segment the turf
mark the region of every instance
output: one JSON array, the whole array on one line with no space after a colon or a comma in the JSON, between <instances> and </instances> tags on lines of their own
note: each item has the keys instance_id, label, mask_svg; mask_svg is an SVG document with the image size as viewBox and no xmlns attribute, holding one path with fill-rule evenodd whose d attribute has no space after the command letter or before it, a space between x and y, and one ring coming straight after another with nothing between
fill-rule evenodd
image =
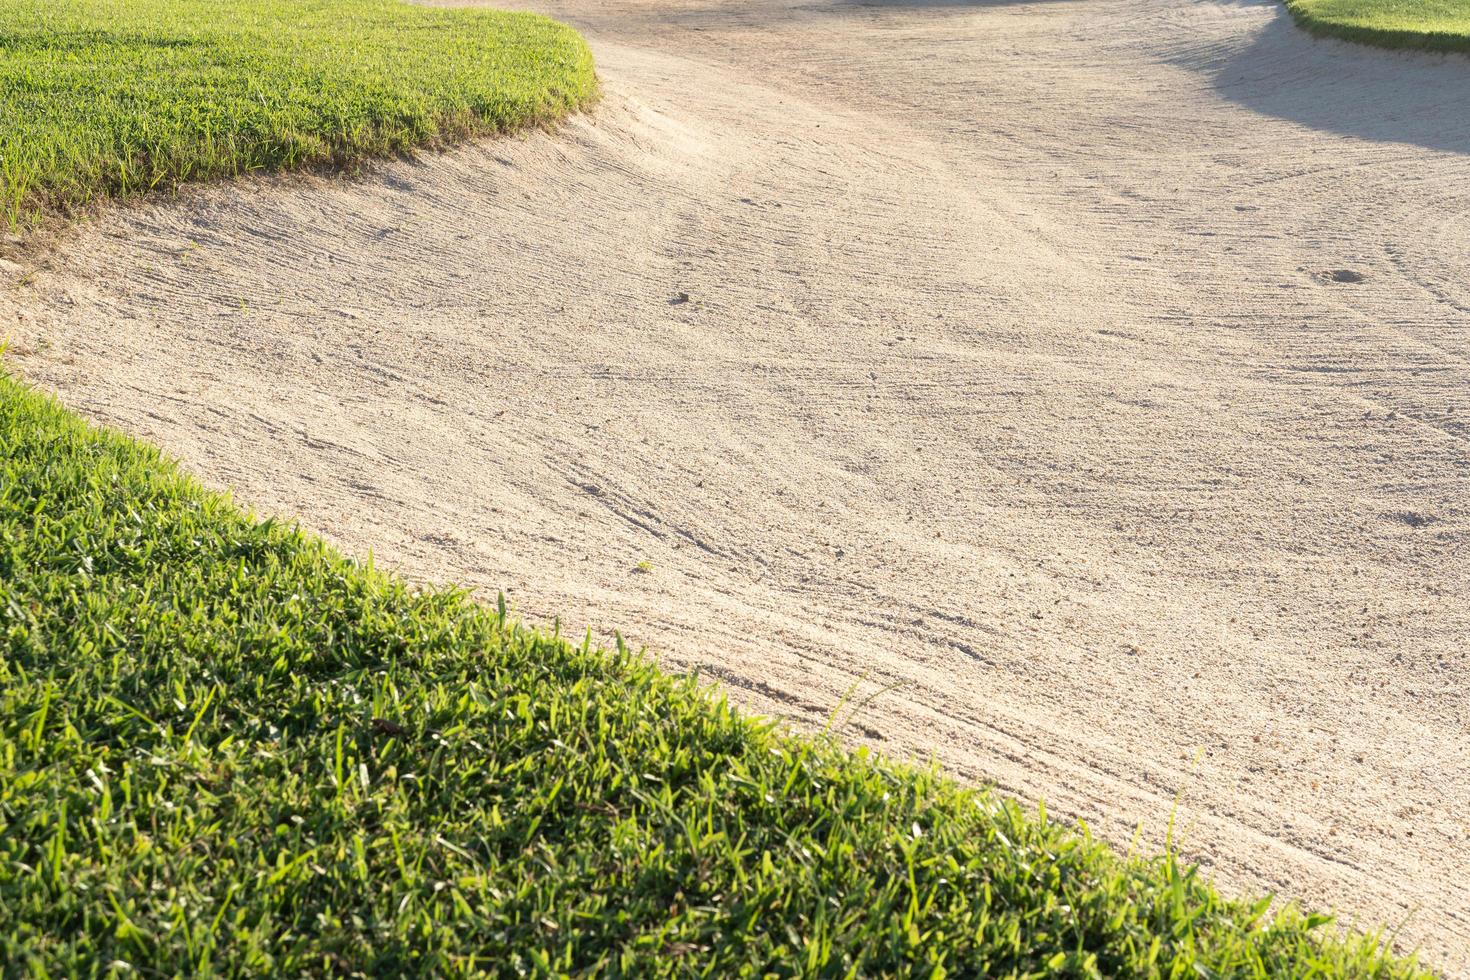
<instances>
[{"instance_id":1,"label":"turf","mask_svg":"<svg viewBox=\"0 0 1470 980\"><path fill-rule=\"evenodd\" d=\"M288 525L255 519L181 475L154 450L88 425L0 373L0 964L27 976L118 974L424 975L612 973L637 975L1230 976L1410 977L1418 968L1291 909L1227 900L1171 856L1125 859L1087 836L993 795L749 719L691 680L670 677L628 650L604 651L518 626L458 591L415 591Z\"/></svg>"},{"instance_id":2,"label":"turf","mask_svg":"<svg viewBox=\"0 0 1470 980\"><path fill-rule=\"evenodd\" d=\"M550 120L590 100L597 90L587 44L571 29L535 15L478 10L428 9L393 0L0 0L0 214L14 224L94 199L253 171L331 165Z\"/></svg>"},{"instance_id":3,"label":"turf","mask_svg":"<svg viewBox=\"0 0 1470 980\"><path fill-rule=\"evenodd\" d=\"M1286 5L1299 24L1316 33L1385 47L1470 52L1470 0L1286 0Z\"/></svg>"}]
</instances>

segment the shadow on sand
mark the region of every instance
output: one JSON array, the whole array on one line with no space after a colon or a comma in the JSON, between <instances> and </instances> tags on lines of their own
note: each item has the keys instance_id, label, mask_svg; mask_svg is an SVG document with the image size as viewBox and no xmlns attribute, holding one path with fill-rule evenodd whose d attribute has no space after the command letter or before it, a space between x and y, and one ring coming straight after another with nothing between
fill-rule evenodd
<instances>
[{"instance_id":1,"label":"shadow on sand","mask_svg":"<svg viewBox=\"0 0 1470 980\"><path fill-rule=\"evenodd\" d=\"M1214 47L1198 49L1170 61L1205 75L1223 97L1265 115L1292 121L1316 130L1378 142L1397 142L1461 154L1470 153L1470 56L1381 49L1334 39L1318 38L1300 29L1278 0L1244 0L1238 6L1274 8L1274 16L1253 40L1241 48Z\"/></svg>"}]
</instances>

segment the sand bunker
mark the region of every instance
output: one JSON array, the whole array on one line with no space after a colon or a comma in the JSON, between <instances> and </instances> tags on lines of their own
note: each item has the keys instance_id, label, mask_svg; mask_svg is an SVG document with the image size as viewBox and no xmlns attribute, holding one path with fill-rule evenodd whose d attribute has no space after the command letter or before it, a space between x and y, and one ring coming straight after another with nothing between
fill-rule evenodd
<instances>
[{"instance_id":1,"label":"sand bunker","mask_svg":"<svg viewBox=\"0 0 1470 980\"><path fill-rule=\"evenodd\" d=\"M1391 921L1450 973L1470 969L1470 553L1470 60L1380 52L1307 38L1273 4L1159 0L904 4L551 0L537 7L582 27L594 44L608 92L603 107L559 131L376 168L359 180L256 181L114 211L77 234L50 266L0 295L19 369L85 413L166 447L207 480L420 579L504 589L523 616L645 643L675 670L698 670L756 709L820 724L854 684L866 702L844 731L896 754L917 753L1070 816L1125 845L1136 821L1157 845L1177 793L1184 848L1229 887L1279 891L1358 919Z\"/></svg>"}]
</instances>

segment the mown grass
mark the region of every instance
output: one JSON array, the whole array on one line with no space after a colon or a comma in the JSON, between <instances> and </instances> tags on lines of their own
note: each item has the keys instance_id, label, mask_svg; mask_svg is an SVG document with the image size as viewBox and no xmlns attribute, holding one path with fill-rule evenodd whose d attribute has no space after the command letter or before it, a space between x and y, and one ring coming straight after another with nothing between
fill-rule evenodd
<instances>
[{"instance_id":1,"label":"mown grass","mask_svg":"<svg viewBox=\"0 0 1470 980\"><path fill-rule=\"evenodd\" d=\"M1470 52L1470 0L1285 0L1288 9L1300 25L1317 34L1393 48Z\"/></svg>"},{"instance_id":2,"label":"mown grass","mask_svg":"<svg viewBox=\"0 0 1470 980\"><path fill-rule=\"evenodd\" d=\"M458 591L415 591L284 524L256 520L181 475L154 450L88 425L0 373L0 964L29 976L120 974L423 975L610 973L640 975L1414 977L1414 964L1381 955L1372 941L1327 933L1323 918L1224 898L1171 856L1125 860L1097 842L993 795L818 740L789 736L625 651L604 651L519 627Z\"/></svg>"},{"instance_id":3,"label":"mown grass","mask_svg":"<svg viewBox=\"0 0 1470 980\"><path fill-rule=\"evenodd\" d=\"M539 16L481 10L428 9L396 0L0 0L0 213L14 225L52 209L72 207L101 195L120 195L253 171L344 164L361 158L551 120L594 97L596 85L590 52L575 31Z\"/></svg>"}]
</instances>

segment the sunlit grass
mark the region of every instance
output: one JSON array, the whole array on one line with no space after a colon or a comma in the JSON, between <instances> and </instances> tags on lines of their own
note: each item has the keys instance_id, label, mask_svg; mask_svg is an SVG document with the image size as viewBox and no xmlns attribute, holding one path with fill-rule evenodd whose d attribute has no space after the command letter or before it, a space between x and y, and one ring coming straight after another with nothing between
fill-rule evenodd
<instances>
[{"instance_id":1,"label":"sunlit grass","mask_svg":"<svg viewBox=\"0 0 1470 980\"><path fill-rule=\"evenodd\" d=\"M88 425L0 373L0 961L18 975L347 975L594 974L1074 977L1410 977L1416 968L1293 910L1225 899L1171 856L1125 860L1084 834L947 779L777 731L625 651L606 652L526 629L455 591L416 592L284 524L258 521L182 476L154 450Z\"/></svg>"},{"instance_id":2,"label":"sunlit grass","mask_svg":"<svg viewBox=\"0 0 1470 980\"><path fill-rule=\"evenodd\" d=\"M1411 977L1418 969L1293 908L1225 899L1171 854L1134 860L997 796L820 740L790 736L624 650L604 651L519 627L458 591L414 591L290 526L255 519L181 475L153 449L94 428L0 373L0 964L13 975L445 976L526 974L932 976ZM588 49L572 31L535 16L414 8L392 0L0 0L0 212L14 222L95 199L256 170L334 164L553 118L589 100L596 90Z\"/></svg>"},{"instance_id":3,"label":"sunlit grass","mask_svg":"<svg viewBox=\"0 0 1470 980\"><path fill-rule=\"evenodd\" d=\"M1470 0L1286 0L1287 6L1300 24L1317 33L1389 47L1414 48L1470 52Z\"/></svg>"},{"instance_id":4,"label":"sunlit grass","mask_svg":"<svg viewBox=\"0 0 1470 980\"><path fill-rule=\"evenodd\" d=\"M478 10L429 9L394 0L0 0L0 214L12 222L107 195L120 195L246 172L334 164L553 119L591 99L597 86L586 43L573 30L535 15Z\"/></svg>"}]
</instances>

